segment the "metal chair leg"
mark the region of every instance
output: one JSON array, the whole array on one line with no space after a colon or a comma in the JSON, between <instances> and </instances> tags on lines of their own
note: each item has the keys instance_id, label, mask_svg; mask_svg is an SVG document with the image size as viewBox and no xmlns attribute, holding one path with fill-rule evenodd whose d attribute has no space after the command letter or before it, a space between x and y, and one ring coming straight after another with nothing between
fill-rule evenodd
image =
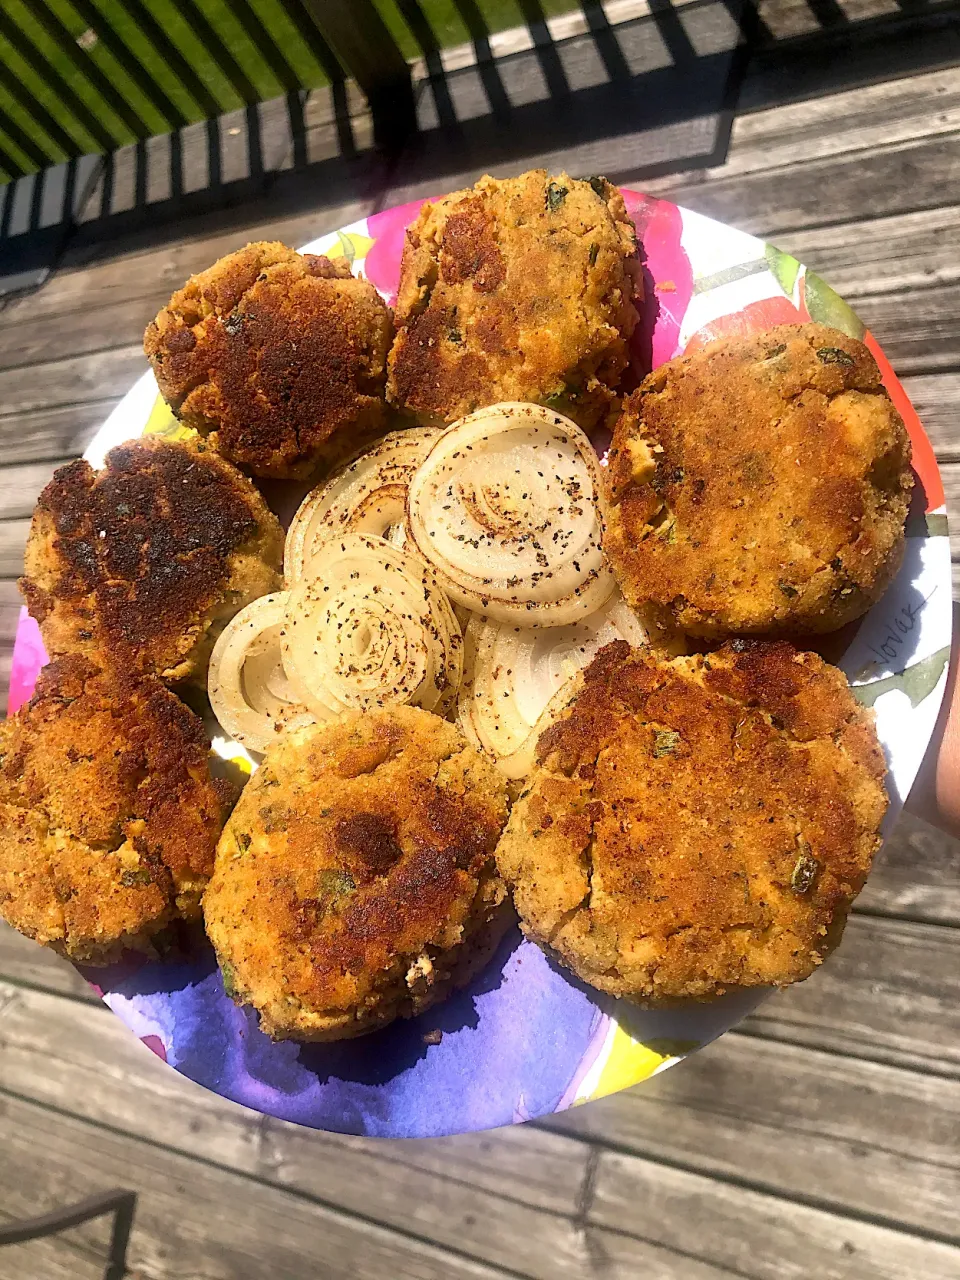
<instances>
[{"instance_id":1,"label":"metal chair leg","mask_svg":"<svg viewBox=\"0 0 960 1280\"><path fill-rule=\"evenodd\" d=\"M0 1246L46 1237L112 1212L114 1219L107 1266L103 1280L123 1280L127 1273L126 1254L136 1206L137 1193L117 1188L110 1191L90 1197L74 1205L32 1218L0 1225Z\"/></svg>"}]
</instances>

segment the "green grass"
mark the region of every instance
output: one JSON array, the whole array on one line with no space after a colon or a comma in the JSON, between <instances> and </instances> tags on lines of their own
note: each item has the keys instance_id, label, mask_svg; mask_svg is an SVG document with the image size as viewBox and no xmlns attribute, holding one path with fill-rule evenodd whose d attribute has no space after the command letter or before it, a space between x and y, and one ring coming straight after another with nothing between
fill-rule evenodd
<instances>
[{"instance_id":1,"label":"green grass","mask_svg":"<svg viewBox=\"0 0 960 1280\"><path fill-rule=\"evenodd\" d=\"M420 0L420 7L426 16L440 46L445 47L469 42L470 33L459 12L455 0ZM476 0L476 7L483 17L487 30L491 33L523 25L522 11L516 0ZM417 56L422 52L406 25L394 0L375 0L376 5L408 60ZM547 17L578 8L576 0L540 0L540 6Z\"/></svg>"},{"instance_id":2,"label":"green grass","mask_svg":"<svg viewBox=\"0 0 960 1280\"><path fill-rule=\"evenodd\" d=\"M144 88L152 80L159 84L184 119L197 122L207 114L162 58L120 0L89 0L105 26L114 29L145 74L141 77L127 74L101 39L79 51L112 85L153 134L166 133L172 126ZM22 0L0 0L7 17L53 66L115 146L135 141L135 133L28 11ZM142 0L204 84L221 112L240 107L244 99L204 44L182 19L173 0ZM194 0L261 100L281 95L284 89L255 42L250 40L224 0ZM61 98L59 89L29 65L10 43L0 35L0 60L61 126L80 152L103 151L106 146ZM323 69L293 26L278 0L251 0L252 6L274 38L305 89L327 83ZM0 108L54 164L67 158L62 146L33 119L28 108L0 87ZM470 36L453 0L419 0L440 46L468 42ZM522 13L516 0L475 0L490 33L523 23ZM374 0L406 57L413 58L421 51L393 0ZM75 41L91 26L69 0L45 0ZM28 172L37 166L9 134L0 127L0 147ZM540 0L548 16L576 7L576 0Z\"/></svg>"}]
</instances>

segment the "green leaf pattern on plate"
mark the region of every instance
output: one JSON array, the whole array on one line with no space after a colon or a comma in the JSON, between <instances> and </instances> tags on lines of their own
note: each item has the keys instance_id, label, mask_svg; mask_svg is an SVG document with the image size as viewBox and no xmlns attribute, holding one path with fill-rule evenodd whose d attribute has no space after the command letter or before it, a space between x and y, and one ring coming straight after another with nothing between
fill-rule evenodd
<instances>
[{"instance_id":1,"label":"green leaf pattern on plate","mask_svg":"<svg viewBox=\"0 0 960 1280\"><path fill-rule=\"evenodd\" d=\"M797 259L768 244L765 248L765 256L768 267L786 296L792 300L794 289L800 268L800 264Z\"/></svg>"},{"instance_id":2,"label":"green leaf pattern on plate","mask_svg":"<svg viewBox=\"0 0 960 1280\"><path fill-rule=\"evenodd\" d=\"M943 648L912 666L871 683L851 686L852 693L862 705L872 707L881 696L895 689L899 690L908 696L912 708L916 708L935 690L949 658L950 646Z\"/></svg>"},{"instance_id":3,"label":"green leaf pattern on plate","mask_svg":"<svg viewBox=\"0 0 960 1280\"><path fill-rule=\"evenodd\" d=\"M338 230L337 235L339 243L345 257L352 267L356 257L356 249L353 240L342 232Z\"/></svg>"},{"instance_id":4,"label":"green leaf pattern on plate","mask_svg":"<svg viewBox=\"0 0 960 1280\"><path fill-rule=\"evenodd\" d=\"M858 340L862 340L866 330L865 326L849 305L818 276L808 270L804 278L804 301L812 320L837 329Z\"/></svg>"}]
</instances>

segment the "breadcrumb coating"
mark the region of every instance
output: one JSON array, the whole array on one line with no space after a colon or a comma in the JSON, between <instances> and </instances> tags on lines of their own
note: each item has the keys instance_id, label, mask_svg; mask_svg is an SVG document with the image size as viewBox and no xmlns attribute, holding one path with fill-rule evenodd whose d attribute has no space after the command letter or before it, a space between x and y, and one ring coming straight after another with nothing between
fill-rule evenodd
<instances>
[{"instance_id":1,"label":"breadcrumb coating","mask_svg":"<svg viewBox=\"0 0 960 1280\"><path fill-rule=\"evenodd\" d=\"M113 448L99 473L81 459L59 470L40 496L31 525L20 587L51 655L80 651L103 666L156 674L167 680L203 680L214 640L232 616L253 599L279 588L284 536L280 524L250 481L205 445L146 437Z\"/></svg>"},{"instance_id":2,"label":"breadcrumb coating","mask_svg":"<svg viewBox=\"0 0 960 1280\"><path fill-rule=\"evenodd\" d=\"M279 478L303 477L354 448L363 437L383 425L386 358L392 336L391 314L372 284L351 274L348 260L300 254L278 242L256 242L226 256L186 282L145 331L144 344L162 394L183 423L199 430L222 455L256 475Z\"/></svg>"},{"instance_id":3,"label":"breadcrumb coating","mask_svg":"<svg viewBox=\"0 0 960 1280\"><path fill-rule=\"evenodd\" d=\"M629 360L628 340L638 320L634 300L640 289L635 231L618 190L602 178L579 180L534 169L513 179L482 178L474 187L426 204L406 235L397 305L397 336L390 354L389 400L429 424L451 422L485 405L507 400L544 403L590 430L607 415Z\"/></svg>"},{"instance_id":4,"label":"breadcrumb coating","mask_svg":"<svg viewBox=\"0 0 960 1280\"><path fill-rule=\"evenodd\" d=\"M208 744L200 719L154 678L130 679L103 673L77 654L44 667L32 702L0 727L0 913L19 931L76 960L94 964L109 963L126 947L150 950L150 940L176 916L199 916L199 898L212 869L224 798L208 770Z\"/></svg>"},{"instance_id":5,"label":"breadcrumb coating","mask_svg":"<svg viewBox=\"0 0 960 1280\"><path fill-rule=\"evenodd\" d=\"M607 464L609 519L604 546L625 597L635 605L650 602L679 629L698 636L810 634L834 630L865 613L891 582L902 559L905 520L913 482L909 438L867 347L843 333L818 324L778 326L754 337L716 340L698 352L660 366L624 403Z\"/></svg>"},{"instance_id":6,"label":"breadcrumb coating","mask_svg":"<svg viewBox=\"0 0 960 1280\"><path fill-rule=\"evenodd\" d=\"M538 764L516 806L497 850L498 867L511 889L524 931L588 983L606 992L645 1004L709 999L735 988L784 985L807 977L839 940L848 910L868 875L887 804L884 761L869 712L856 703L840 671L784 642L735 641L710 654L665 659L617 641L603 649L586 671L567 710L539 739Z\"/></svg>"},{"instance_id":7,"label":"breadcrumb coating","mask_svg":"<svg viewBox=\"0 0 960 1280\"><path fill-rule=\"evenodd\" d=\"M329 723L288 732L273 746L245 790L220 840L214 876L203 902L207 933L216 948L228 990L259 1011L261 1028L277 1039L329 1040L361 1035L398 1017L418 1014L467 980L488 959L512 917L492 855L507 815L506 784L493 765L467 744L455 726L424 710L397 706L389 710L347 714Z\"/></svg>"}]
</instances>

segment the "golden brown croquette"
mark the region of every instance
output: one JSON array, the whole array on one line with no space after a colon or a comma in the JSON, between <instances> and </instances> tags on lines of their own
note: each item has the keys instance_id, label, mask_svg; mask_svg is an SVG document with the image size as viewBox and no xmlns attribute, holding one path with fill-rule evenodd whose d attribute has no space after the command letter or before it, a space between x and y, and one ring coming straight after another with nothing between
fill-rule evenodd
<instances>
[{"instance_id":1,"label":"golden brown croquette","mask_svg":"<svg viewBox=\"0 0 960 1280\"><path fill-rule=\"evenodd\" d=\"M57 471L39 498L31 526L20 587L51 655L82 651L101 665L156 674L167 680L203 680L213 643L224 626L246 603L279 587L284 535L281 526L251 482L206 445L147 437L113 448L100 472L79 460Z\"/></svg>"},{"instance_id":2,"label":"golden brown croquette","mask_svg":"<svg viewBox=\"0 0 960 1280\"><path fill-rule=\"evenodd\" d=\"M21 932L81 962L108 963L126 947L150 950L150 939L177 915L198 916L200 895L211 872L221 821L221 793L209 775L207 743L201 720L154 678L130 679L100 672L80 655L53 661L42 672L32 702L0 727L0 915Z\"/></svg>"},{"instance_id":3,"label":"golden brown croquette","mask_svg":"<svg viewBox=\"0 0 960 1280\"><path fill-rule=\"evenodd\" d=\"M402 707L344 715L331 722L288 732L277 741L246 788L220 840L214 876L203 902L207 932L217 951L227 989L259 1011L261 1028L277 1039L331 1040L355 1036L426 1009L465 981L486 961L512 918L492 856L507 814L506 784L493 765L468 745L455 726L424 710Z\"/></svg>"},{"instance_id":4,"label":"golden brown croquette","mask_svg":"<svg viewBox=\"0 0 960 1280\"><path fill-rule=\"evenodd\" d=\"M625 596L634 605L651 602L679 629L697 635L827 633L862 615L885 591L901 563L905 521L912 485L910 444L904 425L883 386L875 360L862 343L820 324L778 326L754 337L719 339L692 355L663 364L626 400L614 434L607 473L610 511L604 546Z\"/></svg>"},{"instance_id":5,"label":"golden brown croquette","mask_svg":"<svg viewBox=\"0 0 960 1280\"><path fill-rule=\"evenodd\" d=\"M587 667L572 703L538 741L538 761L497 848L498 868L512 890L524 931L588 983L606 992L645 1004L711 998L736 988L784 985L807 977L839 940L849 907L868 875L887 801L883 783L885 768L870 712L857 705L840 671L784 642L735 641L710 654L666 659L615 641Z\"/></svg>"},{"instance_id":6,"label":"golden brown croquette","mask_svg":"<svg viewBox=\"0 0 960 1280\"><path fill-rule=\"evenodd\" d=\"M383 421L386 359L392 335L391 314L372 284L352 275L347 260L300 254L277 242L259 242L219 259L211 268L189 279L145 330L144 346L164 397L182 423L199 430L222 455L258 476L285 478L307 476L321 463L346 453Z\"/></svg>"},{"instance_id":7,"label":"golden brown croquette","mask_svg":"<svg viewBox=\"0 0 960 1280\"><path fill-rule=\"evenodd\" d=\"M639 286L635 233L618 190L601 177L584 181L535 169L512 179L482 178L474 187L426 204L406 235L397 305L397 336L390 354L389 399L428 424L454 421L482 406L501 401L545 402L589 430L606 415L628 362L628 339L638 320L633 298Z\"/></svg>"}]
</instances>

